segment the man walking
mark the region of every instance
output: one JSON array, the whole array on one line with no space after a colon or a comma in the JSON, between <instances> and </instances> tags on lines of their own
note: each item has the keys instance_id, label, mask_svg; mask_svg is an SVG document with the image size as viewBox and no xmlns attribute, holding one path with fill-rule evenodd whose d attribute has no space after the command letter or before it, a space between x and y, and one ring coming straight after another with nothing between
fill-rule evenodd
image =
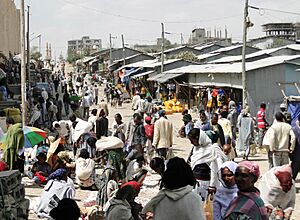
<instances>
[{"instance_id":1,"label":"man walking","mask_svg":"<svg viewBox=\"0 0 300 220\"><path fill-rule=\"evenodd\" d=\"M82 99L83 114L83 118L86 119L89 117L89 109L92 104L92 97L88 94L90 93L85 93L85 95Z\"/></svg>"},{"instance_id":2,"label":"man walking","mask_svg":"<svg viewBox=\"0 0 300 220\"><path fill-rule=\"evenodd\" d=\"M145 130L144 125L143 127L142 116L138 113L134 113L133 117L133 121L129 123L128 129L127 132L127 136L126 141L129 148L129 155L127 158L132 160L135 159L140 156L143 156L144 152L144 147L146 143L146 139Z\"/></svg>"},{"instance_id":3,"label":"man walking","mask_svg":"<svg viewBox=\"0 0 300 220\"><path fill-rule=\"evenodd\" d=\"M154 127L153 143L152 144L155 149L160 156L165 158L166 159L169 148L172 147L173 143L173 126L171 122L165 117L165 111L161 109L158 113L159 115L159 119L155 122Z\"/></svg>"},{"instance_id":4,"label":"man walking","mask_svg":"<svg viewBox=\"0 0 300 220\"><path fill-rule=\"evenodd\" d=\"M269 136L269 140L270 154L272 155L273 161L273 166L281 166L289 163L289 154L294 150L295 144L295 135L293 131L291 126L284 121L284 115L280 112L275 113L275 118L277 122L273 124L270 128Z\"/></svg>"}]
</instances>

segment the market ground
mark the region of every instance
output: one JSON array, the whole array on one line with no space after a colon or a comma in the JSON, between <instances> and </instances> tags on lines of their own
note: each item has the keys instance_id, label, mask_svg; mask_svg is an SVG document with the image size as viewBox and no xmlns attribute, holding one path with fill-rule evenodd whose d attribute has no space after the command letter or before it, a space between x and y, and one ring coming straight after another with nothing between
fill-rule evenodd
<instances>
[{"instance_id":1,"label":"market ground","mask_svg":"<svg viewBox=\"0 0 300 220\"><path fill-rule=\"evenodd\" d=\"M175 155L186 159L191 149L191 145L188 139L185 139L177 137L178 130L182 125L182 117L180 113L175 113L177 114L168 115L169 120L173 123L174 129L174 147ZM137 200L143 204L147 203L158 191L157 181L159 180L159 176L151 172L147 177L145 181L145 185L141 191ZM114 119L113 118L115 113L120 113L123 117L123 121L128 122L133 113L130 103L125 103L122 107L110 108L109 115L109 125L111 125ZM42 192L42 188L36 187L29 184L25 182L25 187L26 197L31 200L31 208L35 206ZM249 158L251 160L256 161L259 165L262 173L266 172L268 168L267 160L267 156L263 152L259 152L258 154ZM300 173L296 182L297 192L297 197L295 210L293 215L293 219L300 219L300 180ZM75 198L79 205L82 205L87 198L91 196L95 196L95 191L93 195L90 191L85 191L77 189ZM32 210L30 210L30 214L29 219L38 219ZM193 118L197 117L196 113L192 113ZM103 94L103 89L102 87L100 93ZM235 160L240 162L240 159Z\"/></svg>"}]
</instances>

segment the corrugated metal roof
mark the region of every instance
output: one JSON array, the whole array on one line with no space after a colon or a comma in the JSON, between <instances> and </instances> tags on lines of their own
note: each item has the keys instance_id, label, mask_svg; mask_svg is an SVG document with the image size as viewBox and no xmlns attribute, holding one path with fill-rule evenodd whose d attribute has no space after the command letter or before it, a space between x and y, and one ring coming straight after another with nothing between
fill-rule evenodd
<instances>
[{"instance_id":1,"label":"corrugated metal roof","mask_svg":"<svg viewBox=\"0 0 300 220\"><path fill-rule=\"evenodd\" d=\"M130 64L128 64L119 68L117 71L118 71L125 68L133 68L137 67L138 69L138 67L145 68L153 68L161 66L161 62L156 59L157 60L145 60ZM165 65L176 62L182 60L180 59L170 59L165 61L164 60L164 65Z\"/></svg>"},{"instance_id":2,"label":"corrugated metal roof","mask_svg":"<svg viewBox=\"0 0 300 220\"><path fill-rule=\"evenodd\" d=\"M264 55L265 54L269 55L273 53L282 49L288 49L300 51L300 44L290 44L292 45L288 45L281 47L268 49L262 50L249 54L246 55L246 57L247 59ZM223 57L219 59L213 61L207 62L210 63L222 63L237 62L242 60L242 55L238 55L236 56L231 56Z\"/></svg>"},{"instance_id":3,"label":"corrugated metal roof","mask_svg":"<svg viewBox=\"0 0 300 220\"><path fill-rule=\"evenodd\" d=\"M215 45L217 44L212 43L211 44L201 45L203 46L199 46L193 47L196 49L201 51L202 50L210 47Z\"/></svg>"},{"instance_id":4,"label":"corrugated metal roof","mask_svg":"<svg viewBox=\"0 0 300 220\"><path fill-rule=\"evenodd\" d=\"M207 59L207 58L219 55L221 53L208 53L206 54L202 54L197 56L198 59L201 60Z\"/></svg>"},{"instance_id":5,"label":"corrugated metal roof","mask_svg":"<svg viewBox=\"0 0 300 220\"><path fill-rule=\"evenodd\" d=\"M242 64L243 63L239 62L238 63L216 64L193 65L186 66L163 72L167 74L172 73L241 73L242 71ZM291 56L276 56L263 59L257 61L249 62L246 63L246 70L249 71L269 66L277 65L288 61L292 61L300 58L300 55L295 55ZM300 62L299 65L300 67Z\"/></svg>"},{"instance_id":6,"label":"corrugated metal roof","mask_svg":"<svg viewBox=\"0 0 300 220\"><path fill-rule=\"evenodd\" d=\"M242 47L244 45L238 44L240 45L234 45L218 49L219 50L213 51L213 53L217 53L228 52L228 51Z\"/></svg>"}]
</instances>

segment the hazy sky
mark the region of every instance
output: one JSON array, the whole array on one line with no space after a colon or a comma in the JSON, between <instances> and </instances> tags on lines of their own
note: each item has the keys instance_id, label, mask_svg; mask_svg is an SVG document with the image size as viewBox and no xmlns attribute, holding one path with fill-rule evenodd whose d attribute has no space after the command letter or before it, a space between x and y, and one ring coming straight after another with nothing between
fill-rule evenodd
<instances>
[{"instance_id":1,"label":"hazy sky","mask_svg":"<svg viewBox=\"0 0 300 220\"><path fill-rule=\"evenodd\" d=\"M199 27L204 27L208 30L221 29L224 35L225 25L228 30L228 35L232 37L236 42L242 40L242 31L244 0L131 0L25 0L25 2L31 6L31 32L37 34L42 33L43 48L46 42L50 42L57 56L61 53L66 54L67 41L73 39L78 39L85 35L95 38L101 38L103 47L108 47L108 37L110 33L118 38L113 40L115 46L120 46L121 42L121 34L124 34L125 43L132 45L136 43L143 44L148 44L155 43L155 39L161 36L161 21L165 22L165 31L170 32L175 34L165 36L174 43L180 41L180 33L183 33L184 40L187 41L192 29ZM259 37L264 35L261 28L262 24L270 22L291 22L300 21L300 15L295 15L287 14L265 10L257 11L250 8L250 18L254 25L249 32L249 38ZM294 12L299 12L300 4L300 0L249 0L249 4L263 8L276 9ZM39 40L33 40L32 44L37 45ZM16 0L17 7L20 0ZM137 19L138 20L129 19L128 17Z\"/></svg>"}]
</instances>

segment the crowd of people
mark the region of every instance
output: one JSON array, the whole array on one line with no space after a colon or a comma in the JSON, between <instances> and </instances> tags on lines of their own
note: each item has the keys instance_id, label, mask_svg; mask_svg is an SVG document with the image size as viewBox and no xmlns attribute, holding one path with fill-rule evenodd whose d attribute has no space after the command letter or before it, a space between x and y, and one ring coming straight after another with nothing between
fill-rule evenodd
<instances>
[{"instance_id":1,"label":"crowd of people","mask_svg":"<svg viewBox=\"0 0 300 220\"><path fill-rule=\"evenodd\" d=\"M86 215L100 215L109 220L170 219L213 219L217 220L250 219L256 220L277 219L289 219L295 207L296 192L294 181L300 168L300 134L299 119L295 126L291 128L289 115L283 105L281 111L275 114L275 119L271 126L267 122L265 114L266 104L261 105L254 122L247 106L239 113L234 100L229 100L221 107L213 111L200 110L198 119L194 120L186 108L182 113L183 126L177 134L183 138L188 138L192 146L188 159L175 157L173 149L175 132L172 122L162 107L156 106L150 96L136 91L132 99L131 106L133 113L129 122L125 121L120 113L114 114L114 121L109 130L109 103L122 101L118 89L112 93L113 88L107 85L101 95L98 87L88 80L72 77L68 80L60 75L56 75L50 84L54 84L52 94L43 89L37 103L33 102L33 113L31 117L30 124L36 127L49 130L51 135L34 147L26 159L30 158L33 164L30 169L22 172L37 185L44 188L36 212L39 217L51 217L55 219L77 219L83 214L74 200L76 189L98 191L95 203L96 211ZM152 172L160 175L159 192L143 207L135 201L143 185L144 180ZM261 175L259 166L254 162L247 160L255 143L260 147L267 147L270 170ZM18 159L10 146L15 143L7 143L4 160L0 169L15 169ZM7 118L8 134L20 129L20 125ZM244 159L238 163L234 161L238 156ZM255 122L257 126L257 141L255 137ZM21 145L21 138L16 141ZM210 202L212 209L207 208Z\"/></svg>"}]
</instances>

